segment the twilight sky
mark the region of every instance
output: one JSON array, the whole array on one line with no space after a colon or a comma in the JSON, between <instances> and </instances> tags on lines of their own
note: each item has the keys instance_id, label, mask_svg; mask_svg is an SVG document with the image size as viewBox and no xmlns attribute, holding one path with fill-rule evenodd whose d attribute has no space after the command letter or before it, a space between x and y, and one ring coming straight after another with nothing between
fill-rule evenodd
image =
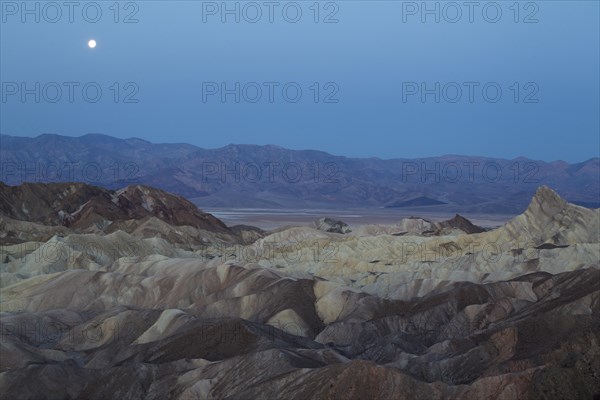
<instances>
[{"instance_id":1,"label":"twilight sky","mask_svg":"<svg viewBox=\"0 0 600 400\"><path fill-rule=\"evenodd\" d=\"M200 1L76 2L1 1L0 37L0 133L21 136L36 136L44 132L76 136L88 133L103 133L118 137L139 137L155 142L188 142L208 149L232 143L275 144L296 149L317 149L348 156L415 157L457 154L511 158L522 156L544 160L582 161L599 155L600 3L596 1L480 2L425 2L387 1L205 2ZM86 45L91 38L98 42L93 50Z\"/></svg>"}]
</instances>

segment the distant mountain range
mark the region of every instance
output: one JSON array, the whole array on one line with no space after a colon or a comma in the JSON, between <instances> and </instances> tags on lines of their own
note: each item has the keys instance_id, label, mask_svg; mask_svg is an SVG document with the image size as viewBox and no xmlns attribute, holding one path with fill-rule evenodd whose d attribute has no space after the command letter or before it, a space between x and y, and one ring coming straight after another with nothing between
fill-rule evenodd
<instances>
[{"instance_id":1,"label":"distant mountain range","mask_svg":"<svg viewBox=\"0 0 600 400\"><path fill-rule=\"evenodd\" d=\"M538 186L547 185L571 202L593 208L600 207L600 158L593 158L573 165L563 161L546 162L522 158L510 160L481 157L451 155L413 159L348 158L313 150L292 150L270 145L230 145L216 149L205 149L188 144L155 144L138 138L120 139L105 135L93 134L77 137L44 134L34 138L0 135L1 181L9 185L25 182L84 182L113 189L133 184L149 185L185 196L202 207L271 208L325 208L418 207L443 211L517 214L524 210Z\"/></svg>"}]
</instances>

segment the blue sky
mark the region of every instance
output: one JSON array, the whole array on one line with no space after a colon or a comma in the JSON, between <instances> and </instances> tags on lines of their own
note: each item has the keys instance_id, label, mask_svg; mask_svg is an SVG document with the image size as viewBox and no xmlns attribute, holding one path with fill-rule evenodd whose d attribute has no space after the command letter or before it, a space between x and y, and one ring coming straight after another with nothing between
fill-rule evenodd
<instances>
[{"instance_id":1,"label":"blue sky","mask_svg":"<svg viewBox=\"0 0 600 400\"><path fill-rule=\"evenodd\" d=\"M471 11L460 2L426 2L429 9L439 8L439 15L423 13L422 2L363 1L313 2L274 2L272 20L265 2L226 2L230 10L239 7L239 24L235 14L222 14L223 2L179 1L120 2L118 16L113 1L98 1L101 17L88 2L76 2L71 23L66 6L57 10L38 2L26 2L32 10L38 3L39 13L27 14L20 3L3 1L0 42L1 104L0 132L25 137L49 132L77 136L88 133L102 133L120 137L139 137L156 142L187 142L210 149L232 143L274 144L297 149L318 149L347 156L414 157L459 154L511 158L522 156L544 160L581 161L599 155L599 86L600 13L598 1L550 1L528 2L481 2ZM98 44L94 50L86 45L92 37ZM93 102L98 86L103 95ZM303 95L294 103L298 87ZM222 87L233 92L222 97Z\"/></svg>"}]
</instances>

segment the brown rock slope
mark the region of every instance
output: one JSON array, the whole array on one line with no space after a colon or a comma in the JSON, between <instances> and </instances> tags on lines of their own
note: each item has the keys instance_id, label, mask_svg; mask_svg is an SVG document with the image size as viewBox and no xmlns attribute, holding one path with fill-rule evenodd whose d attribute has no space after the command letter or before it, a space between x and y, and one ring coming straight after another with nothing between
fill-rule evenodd
<instances>
[{"instance_id":1,"label":"brown rock slope","mask_svg":"<svg viewBox=\"0 0 600 400\"><path fill-rule=\"evenodd\" d=\"M233 232L221 221L210 214L202 212L192 203L182 197L171 194L158 189L138 185L130 186L115 191L80 183L25 183L18 186L7 186L0 182L0 222L8 233L0 237L0 244L12 244L30 241L46 241L55 234L80 233L110 233L120 230L133 234L137 237L162 237L174 244L191 246L215 241L244 243L246 239L245 232Z\"/></svg>"},{"instance_id":2,"label":"brown rock slope","mask_svg":"<svg viewBox=\"0 0 600 400\"><path fill-rule=\"evenodd\" d=\"M86 229L119 220L142 219L146 217L155 217L174 226L187 226L225 233L228 229L221 221L209 214L201 212L196 206L182 197L170 194L158 189L137 185L114 191L80 183L60 183L50 184L27 183L17 186L0 185L0 212L10 218L49 225L61 225L78 229Z\"/></svg>"}]
</instances>

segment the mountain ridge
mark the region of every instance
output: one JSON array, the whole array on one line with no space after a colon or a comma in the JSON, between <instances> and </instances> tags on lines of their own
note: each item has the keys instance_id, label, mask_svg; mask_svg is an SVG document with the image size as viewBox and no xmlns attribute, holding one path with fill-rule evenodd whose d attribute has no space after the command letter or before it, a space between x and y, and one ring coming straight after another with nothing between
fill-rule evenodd
<instances>
[{"instance_id":1,"label":"mountain ridge","mask_svg":"<svg viewBox=\"0 0 600 400\"><path fill-rule=\"evenodd\" d=\"M62 135L55 133L43 133L36 136L22 136L7 134L0 134L0 138L32 140L44 137L55 138L63 138L80 139L93 137L115 139L126 142L131 141L139 141L149 145L179 145L193 147L199 150L205 150L210 151L221 150L230 147L260 147L278 149L294 152L312 152L321 153L333 157L339 157L351 160L366 160L389 161L404 159L413 159L417 160L426 159L463 158L469 158L490 159L508 161L516 161L523 160L547 163L549 164L558 163L565 163L571 165L585 164L594 161L600 162L600 157L593 157L577 162L570 162L560 159L546 160L530 158L524 155L519 155L512 158L489 156L479 154L473 155L467 155L455 153L447 153L435 156L436 155L417 157L399 156L391 158L384 158L377 156L351 156L339 154L335 154L328 151L308 148L296 149L290 148L273 143L262 144L244 143L231 143L218 147L201 147L194 144L183 142L153 142L143 138L135 136L124 138L120 138L102 133L89 133L77 136Z\"/></svg>"},{"instance_id":2,"label":"mountain ridge","mask_svg":"<svg viewBox=\"0 0 600 400\"><path fill-rule=\"evenodd\" d=\"M426 206L439 211L517 214L524 210L538 186L549 185L569 201L600 208L600 159L594 158L573 164L562 161L543 162L519 157L512 160L471 156L444 155L439 157L386 159L337 156L318 150L292 150L274 145L248 145L232 144L216 149L206 149L183 143L152 143L140 138L121 139L98 134L75 137L46 134L31 138L0 135L0 154L3 160L0 180L12 185L27 181L43 182L80 181L113 189L133 184L152 186L187 197L202 207L252 207L291 208L335 208L339 205L362 208L384 207L424 197L448 204Z\"/></svg>"},{"instance_id":3,"label":"mountain ridge","mask_svg":"<svg viewBox=\"0 0 600 400\"><path fill-rule=\"evenodd\" d=\"M155 188L139 185L132 185L116 190L107 189L82 183L26 183L16 186L8 186L0 182L0 224L5 232L0 235L0 245L44 238L58 234L63 236L73 233L108 234L118 231L124 231L138 237L160 237L189 248L198 247L210 242L244 242L259 234L261 230L251 227L236 227L234 231L213 215L202 211L194 204L184 198Z\"/></svg>"}]
</instances>

